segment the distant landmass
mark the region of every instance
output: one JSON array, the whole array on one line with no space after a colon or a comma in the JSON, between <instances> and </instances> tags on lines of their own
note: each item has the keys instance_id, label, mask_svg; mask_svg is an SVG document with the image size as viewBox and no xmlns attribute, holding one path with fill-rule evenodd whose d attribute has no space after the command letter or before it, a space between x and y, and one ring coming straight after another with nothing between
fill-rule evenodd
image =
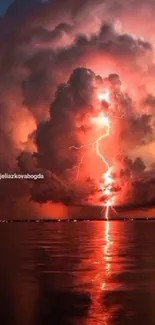
<instances>
[{"instance_id":1,"label":"distant landmass","mask_svg":"<svg viewBox=\"0 0 155 325\"><path fill-rule=\"evenodd\" d=\"M119 218L111 218L107 220L103 218L81 218L73 219L75 218L59 219L55 219L51 218L45 219L23 219L5 220L0 220L0 223L36 223L53 222L94 222L92 221L100 222L104 222L121 221L147 221L145 220L155 221L155 217L133 217L135 218L129 217L121 217Z\"/></svg>"}]
</instances>

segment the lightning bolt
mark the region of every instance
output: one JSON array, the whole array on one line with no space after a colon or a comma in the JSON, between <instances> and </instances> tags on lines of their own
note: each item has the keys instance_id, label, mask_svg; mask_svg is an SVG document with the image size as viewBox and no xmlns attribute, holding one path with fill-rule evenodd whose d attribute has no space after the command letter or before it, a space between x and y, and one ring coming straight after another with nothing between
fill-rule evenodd
<instances>
[{"instance_id":1,"label":"lightning bolt","mask_svg":"<svg viewBox=\"0 0 155 325\"><path fill-rule=\"evenodd\" d=\"M106 129L105 133L100 136L94 141L90 143L86 144L83 145L79 147L73 146L70 147L71 149L78 150L89 148L92 148L88 152L84 153L78 165L73 167L78 169L77 170L77 180L79 177L80 169L83 163L86 156L93 150L95 150L96 154L101 160L106 167L107 168L106 172L102 174L100 185L100 189L102 193L102 196L106 198L104 203L103 206L102 213L104 213L104 216L107 221L109 218L109 213L111 209L116 215L117 213L113 206L114 206L116 197L112 188L115 181L112 175L113 169L113 165L112 167L104 156L100 149L100 144L103 139L109 136L110 136L110 127L111 129L110 117L114 118L118 118L122 119L125 115L125 113L118 117L119 116L113 116L110 111L109 111L107 115L105 115L100 109L99 112L97 116L91 118L90 120L91 124L95 125L101 128ZM110 100L110 94L108 90L105 91L97 94L97 97L100 104L102 101L106 101L109 105L111 105Z\"/></svg>"},{"instance_id":2,"label":"lightning bolt","mask_svg":"<svg viewBox=\"0 0 155 325\"><path fill-rule=\"evenodd\" d=\"M81 166L82 166L84 159L93 149L95 149L97 156L101 159L103 163L107 168L106 172L102 175L102 182L100 182L100 189L102 193L103 197L106 197L106 200L103 206L102 213L104 210L104 216L107 221L109 218L109 212L111 208L117 215L117 213L113 207L115 200L114 194L112 191L112 185L114 184L114 180L112 176L113 167L112 169L112 167L102 153L100 149L100 144L103 139L109 136L110 136L110 128L111 126L109 117L100 112L96 117L92 117L91 119L91 123L103 128L106 129L106 132L100 136L93 142L86 144L83 145L79 147L73 146L70 147L70 149L79 150L86 148L91 148L91 151L84 153L78 165L73 167L77 168L77 179L78 179ZM98 94L98 99L100 103L103 100L109 101L110 100L108 91L104 93L100 94Z\"/></svg>"}]
</instances>

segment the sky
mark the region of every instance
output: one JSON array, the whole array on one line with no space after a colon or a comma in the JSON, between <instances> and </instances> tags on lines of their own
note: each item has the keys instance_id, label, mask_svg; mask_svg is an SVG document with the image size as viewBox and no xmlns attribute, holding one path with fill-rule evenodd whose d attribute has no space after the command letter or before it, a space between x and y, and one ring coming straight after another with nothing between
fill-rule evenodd
<instances>
[{"instance_id":1,"label":"sky","mask_svg":"<svg viewBox=\"0 0 155 325\"><path fill-rule=\"evenodd\" d=\"M9 6L12 2L12 0L1 0L0 3L0 15L4 15L4 14Z\"/></svg>"},{"instance_id":2,"label":"sky","mask_svg":"<svg viewBox=\"0 0 155 325\"><path fill-rule=\"evenodd\" d=\"M1 99L0 104L0 173L7 173L44 175L44 180L16 179L0 179L0 206L6 218L24 215L28 217L51 215L59 217L80 216L96 214L103 217L131 209L146 214L146 209L154 209L155 205L155 98L154 32L155 26L154 17L155 5L153 0L146 1L138 0L125 2L112 0L100 1L66 0L62 1L14 0L6 16L0 20L2 32L0 36L0 74L3 78L0 84ZM110 208L114 206L115 212Z\"/></svg>"}]
</instances>

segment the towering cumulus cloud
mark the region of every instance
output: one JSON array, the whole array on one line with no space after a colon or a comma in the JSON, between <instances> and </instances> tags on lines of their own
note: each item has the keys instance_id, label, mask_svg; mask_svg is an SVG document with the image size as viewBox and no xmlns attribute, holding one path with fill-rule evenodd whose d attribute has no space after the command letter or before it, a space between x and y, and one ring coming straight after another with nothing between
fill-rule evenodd
<instances>
[{"instance_id":1,"label":"towering cumulus cloud","mask_svg":"<svg viewBox=\"0 0 155 325\"><path fill-rule=\"evenodd\" d=\"M55 204L66 212L66 207L82 205L95 205L102 206L107 203L107 194L109 190L116 206L149 204L153 205L155 201L155 172L155 134L154 130L155 118L155 92L154 79L155 75L154 56L154 36L152 32L154 25L153 13L155 9L154 1L150 0L146 2L137 0L133 2L111 1L72 1L68 0L60 1L28 1L25 8L21 1L15 0L0 22L3 31L0 37L0 149L0 173L43 174L45 178L36 181L23 179L17 180L11 180L1 179L0 184L0 201L4 211L10 202L12 209L16 212L15 203L21 202L22 206L27 205L27 199L34 214L48 204Z\"/></svg>"}]
</instances>

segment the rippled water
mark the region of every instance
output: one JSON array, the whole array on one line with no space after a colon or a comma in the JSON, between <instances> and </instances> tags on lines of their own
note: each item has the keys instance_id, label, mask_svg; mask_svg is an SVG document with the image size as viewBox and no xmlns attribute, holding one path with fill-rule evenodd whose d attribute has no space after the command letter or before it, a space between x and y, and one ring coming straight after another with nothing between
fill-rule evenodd
<instances>
[{"instance_id":1,"label":"rippled water","mask_svg":"<svg viewBox=\"0 0 155 325\"><path fill-rule=\"evenodd\" d=\"M122 325L135 324L146 325L155 324L155 221L104 222L78 222L31 224L22 223L18 224L0 224L0 251L1 255L0 270L0 325L72 325Z\"/></svg>"}]
</instances>

